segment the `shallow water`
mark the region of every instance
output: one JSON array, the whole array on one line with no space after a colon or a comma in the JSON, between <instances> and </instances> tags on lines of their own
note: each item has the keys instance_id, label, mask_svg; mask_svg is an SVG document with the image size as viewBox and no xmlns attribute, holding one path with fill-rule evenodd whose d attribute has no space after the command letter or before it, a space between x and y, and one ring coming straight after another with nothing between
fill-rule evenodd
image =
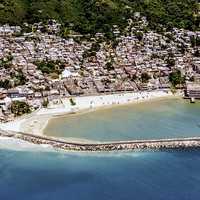
<instances>
[{"instance_id":1,"label":"shallow water","mask_svg":"<svg viewBox=\"0 0 200 200\"><path fill-rule=\"evenodd\" d=\"M138 104L134 104L125 106L121 106L78 115L73 115L52 119L44 131L46 135L75 138L81 138L90 140L105 141L113 141L137 139L167 138L200 136L200 103L193 104L181 99L169 99L165 100L162 100Z\"/></svg>"},{"instance_id":2,"label":"shallow water","mask_svg":"<svg viewBox=\"0 0 200 200\"><path fill-rule=\"evenodd\" d=\"M58 200L64 200L68 199L73 200L79 200L83 199L90 200L128 200L132 199L145 200L194 200L199 199L200 193L200 155L198 151L182 152L145 152L113 153L103 154L97 153L91 154L63 153L29 152L0 150L0 199L5 200Z\"/></svg>"}]
</instances>

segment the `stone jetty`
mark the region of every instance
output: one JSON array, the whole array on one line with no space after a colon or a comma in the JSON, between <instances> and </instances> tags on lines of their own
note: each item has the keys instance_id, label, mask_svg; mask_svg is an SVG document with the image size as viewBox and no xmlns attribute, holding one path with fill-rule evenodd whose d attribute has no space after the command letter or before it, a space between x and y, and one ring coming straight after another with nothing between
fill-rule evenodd
<instances>
[{"instance_id":1,"label":"stone jetty","mask_svg":"<svg viewBox=\"0 0 200 200\"><path fill-rule=\"evenodd\" d=\"M40 136L29 134L14 132L8 132L0 130L0 136L5 137L10 137L23 140L31 143L41 145L41 144L45 144L51 146L56 149L58 149L70 151L89 151L93 152L96 151L100 152L111 151L117 151L140 150L160 150L181 149L185 149L200 148L200 137L186 138L161 139L153 140L144 140L122 141L118 142L96 143L84 143L68 142L67 140L56 138L44 136Z\"/></svg>"}]
</instances>

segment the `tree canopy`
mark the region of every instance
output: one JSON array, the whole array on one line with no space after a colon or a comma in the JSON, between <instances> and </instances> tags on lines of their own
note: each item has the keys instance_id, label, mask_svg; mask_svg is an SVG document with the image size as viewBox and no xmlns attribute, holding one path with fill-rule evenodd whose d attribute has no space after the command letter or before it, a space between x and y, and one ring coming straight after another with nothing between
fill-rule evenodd
<instances>
[{"instance_id":1,"label":"tree canopy","mask_svg":"<svg viewBox=\"0 0 200 200\"><path fill-rule=\"evenodd\" d=\"M127 22L127 19L134 18L134 13L139 12L148 19L150 28L154 29L158 29L158 24L163 25L168 28L176 27L194 30L199 29L200 16L198 14L198 0L86 0L88 1L82 0L1 0L0 5L0 23L3 24L7 23L12 24L21 24L24 22L32 23L41 21L45 21L49 19L55 19L61 22L64 27L69 27L75 31L83 34L100 32L109 33L112 28L112 25L117 24L122 31Z\"/></svg>"},{"instance_id":2,"label":"tree canopy","mask_svg":"<svg viewBox=\"0 0 200 200\"><path fill-rule=\"evenodd\" d=\"M179 84L183 84L185 81L185 79L182 75L180 70L176 70L172 72L171 72L169 76L169 80L174 87L175 87Z\"/></svg>"},{"instance_id":3,"label":"tree canopy","mask_svg":"<svg viewBox=\"0 0 200 200\"><path fill-rule=\"evenodd\" d=\"M24 114L30 113L31 112L30 107L26 102L17 101L13 101L11 105L11 112L16 116L20 116Z\"/></svg>"},{"instance_id":4,"label":"tree canopy","mask_svg":"<svg viewBox=\"0 0 200 200\"><path fill-rule=\"evenodd\" d=\"M42 73L50 74L52 73L59 74L63 71L64 67L64 66L61 62L57 61L47 61L49 62L43 61L36 61L35 63L38 68L38 69L42 71Z\"/></svg>"}]
</instances>

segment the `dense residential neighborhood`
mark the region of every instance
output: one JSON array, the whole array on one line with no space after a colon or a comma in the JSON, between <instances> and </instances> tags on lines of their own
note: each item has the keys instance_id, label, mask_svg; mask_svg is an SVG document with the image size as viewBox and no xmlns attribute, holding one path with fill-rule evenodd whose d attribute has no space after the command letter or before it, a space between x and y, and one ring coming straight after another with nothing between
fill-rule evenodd
<instances>
[{"instance_id":1,"label":"dense residential neighborhood","mask_svg":"<svg viewBox=\"0 0 200 200\"><path fill-rule=\"evenodd\" d=\"M0 200L67 200L132 200L197 200L200 196L200 61L200 0L0 0Z\"/></svg>"},{"instance_id":2,"label":"dense residential neighborhood","mask_svg":"<svg viewBox=\"0 0 200 200\"><path fill-rule=\"evenodd\" d=\"M24 24L23 27L4 25L0 27L0 121L10 121L15 115L12 110L13 103L22 102L30 106L31 110L45 106L49 103L60 103L64 97L70 97L84 95L93 95L109 93L115 93L127 91L131 92L161 89L182 88L191 82L199 83L200 77L200 32L195 32L174 28L169 32L156 33L147 29L148 22L145 17L140 16L140 13L135 13L135 21L130 20L129 24L123 34L120 31L117 26L113 26L113 33L114 37L112 41L105 40L103 33L98 33L93 37L88 39L81 35L74 32L69 34L68 37L62 38L60 34L61 29L61 25L54 20L49 20L48 24L38 23L32 25ZM177 80L169 77L177 74L180 76ZM23 28L27 26L27 30Z\"/></svg>"}]
</instances>

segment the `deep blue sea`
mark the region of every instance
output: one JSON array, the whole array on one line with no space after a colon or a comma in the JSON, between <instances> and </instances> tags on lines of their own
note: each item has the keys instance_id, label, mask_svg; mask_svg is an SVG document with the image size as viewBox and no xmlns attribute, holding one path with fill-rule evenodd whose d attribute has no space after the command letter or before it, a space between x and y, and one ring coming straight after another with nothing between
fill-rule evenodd
<instances>
[{"instance_id":1,"label":"deep blue sea","mask_svg":"<svg viewBox=\"0 0 200 200\"><path fill-rule=\"evenodd\" d=\"M183 151L157 152L101 153L68 153L36 151L27 151L4 150L0 150L0 200L200 200L200 151ZM179 99L173 100L165 100L137 105L133 105L118 107L80 115L74 115L67 117L51 120L45 131L46 134L64 137L71 137L105 141L112 140L140 139L200 136L200 103L192 104Z\"/></svg>"},{"instance_id":2,"label":"deep blue sea","mask_svg":"<svg viewBox=\"0 0 200 200\"><path fill-rule=\"evenodd\" d=\"M140 152L118 153L111 153L107 154L101 153L65 153L43 152L38 151L34 152L29 152L4 150L0 150L0 200L92 200L129 200L133 199L140 200L196 200L200 199L200 152L196 151L182 152Z\"/></svg>"}]
</instances>

